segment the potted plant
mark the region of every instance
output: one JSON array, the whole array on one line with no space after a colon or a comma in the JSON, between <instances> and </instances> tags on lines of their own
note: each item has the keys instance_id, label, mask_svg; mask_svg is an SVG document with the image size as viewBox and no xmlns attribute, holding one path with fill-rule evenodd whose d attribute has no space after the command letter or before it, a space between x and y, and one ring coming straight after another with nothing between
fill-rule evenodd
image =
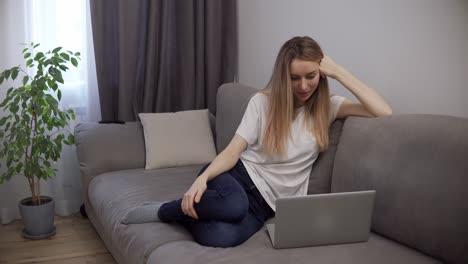
<instances>
[{"instance_id":1,"label":"potted plant","mask_svg":"<svg viewBox=\"0 0 468 264\"><path fill-rule=\"evenodd\" d=\"M20 213L25 227L22 233L23 237L33 239L42 239L47 238L55 234L54 218L55 212L55 204L53 198L41 195L40 181L55 176L57 170L53 167L53 163L60 159L63 144L70 145L74 144L74 138L72 134L65 130L69 121L75 119L75 115L72 109L64 111L59 106L62 96L58 85L64 83L62 73L67 71L69 62L76 67L80 58L80 52L62 51L61 46L46 52L37 51L38 44L32 43L22 50L27 71L19 66L15 66L0 73L0 86L6 79L22 81L7 90L6 97L0 105L4 112L4 116L0 120L0 167L2 163L7 167L0 173L0 184L11 179L14 175L22 175L28 179L31 196L24 199L19 202Z\"/></svg>"}]
</instances>

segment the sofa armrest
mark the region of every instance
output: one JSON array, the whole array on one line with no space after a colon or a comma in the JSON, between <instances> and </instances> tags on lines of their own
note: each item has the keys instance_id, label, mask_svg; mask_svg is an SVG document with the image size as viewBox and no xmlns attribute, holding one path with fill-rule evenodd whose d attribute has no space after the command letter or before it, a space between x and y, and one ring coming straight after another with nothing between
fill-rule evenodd
<instances>
[{"instance_id":1,"label":"sofa armrest","mask_svg":"<svg viewBox=\"0 0 468 264\"><path fill-rule=\"evenodd\" d=\"M76 126L74 130L77 155L83 180L84 187L86 187L90 180L94 177L105 172L125 169L142 168L145 166L145 148L143 130L140 122L128 122L124 124L109 124L87 123L81 123Z\"/></svg>"},{"instance_id":2,"label":"sofa armrest","mask_svg":"<svg viewBox=\"0 0 468 264\"><path fill-rule=\"evenodd\" d=\"M468 119L438 115L408 114L377 118L370 118L351 117L346 120L339 143L334 165L332 179L332 191L337 192L373 189L377 191L371 229L378 233L450 263L468 263L468 185Z\"/></svg>"}]
</instances>

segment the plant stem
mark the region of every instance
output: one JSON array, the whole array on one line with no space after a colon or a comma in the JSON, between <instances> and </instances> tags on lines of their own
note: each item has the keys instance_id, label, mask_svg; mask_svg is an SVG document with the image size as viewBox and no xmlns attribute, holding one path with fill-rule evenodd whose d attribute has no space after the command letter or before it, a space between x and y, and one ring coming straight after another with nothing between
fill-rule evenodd
<instances>
[{"instance_id":1,"label":"plant stem","mask_svg":"<svg viewBox=\"0 0 468 264\"><path fill-rule=\"evenodd\" d=\"M36 137L37 133L37 115L36 108L33 112L34 128L33 137L31 141L31 152L33 148L35 142L34 141ZM36 174L37 179L38 177L37 185L38 183L37 192L37 197L38 203L39 205L41 200L40 189L40 179ZM31 177L35 177L34 175ZM32 152L31 155L33 154Z\"/></svg>"},{"instance_id":2,"label":"plant stem","mask_svg":"<svg viewBox=\"0 0 468 264\"><path fill-rule=\"evenodd\" d=\"M28 181L30 188L32 195L33 193L34 188L33 184L34 184L29 176L27 176L25 177L29 180Z\"/></svg>"},{"instance_id":3,"label":"plant stem","mask_svg":"<svg viewBox=\"0 0 468 264\"><path fill-rule=\"evenodd\" d=\"M35 182L34 175L30 175L30 172L25 172L25 175L28 179L32 196L32 202L34 205L38 204L38 195L40 201L40 193L36 191L37 187ZM33 145L33 141L35 137L36 131L37 130L32 130L33 123L33 119L31 119L30 124L31 130L33 131L33 135L31 139L31 144L27 145L25 151L25 164L29 163L28 162L32 157ZM35 115L35 110L34 112L34 117ZM36 122L35 125L37 124Z\"/></svg>"},{"instance_id":4,"label":"plant stem","mask_svg":"<svg viewBox=\"0 0 468 264\"><path fill-rule=\"evenodd\" d=\"M19 66L20 71L24 73L26 75L32 80L33 78L25 71L21 68Z\"/></svg>"},{"instance_id":5,"label":"plant stem","mask_svg":"<svg viewBox=\"0 0 468 264\"><path fill-rule=\"evenodd\" d=\"M30 177L32 181L32 190L31 188L32 194L32 200L33 204L36 204L37 202L37 197L35 189L36 189L35 187L35 183L33 175L32 177Z\"/></svg>"},{"instance_id":6,"label":"plant stem","mask_svg":"<svg viewBox=\"0 0 468 264\"><path fill-rule=\"evenodd\" d=\"M38 176L37 181L37 185L38 201L38 205L42 204L41 203L40 188L40 179Z\"/></svg>"}]
</instances>

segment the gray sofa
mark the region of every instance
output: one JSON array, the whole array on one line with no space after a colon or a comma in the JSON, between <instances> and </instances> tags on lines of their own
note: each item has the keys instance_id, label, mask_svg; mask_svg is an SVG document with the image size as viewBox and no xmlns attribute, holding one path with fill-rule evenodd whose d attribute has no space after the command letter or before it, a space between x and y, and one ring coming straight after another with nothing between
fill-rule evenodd
<instances>
[{"instance_id":1,"label":"gray sofa","mask_svg":"<svg viewBox=\"0 0 468 264\"><path fill-rule=\"evenodd\" d=\"M130 208L149 200L167 200L179 198L190 187L202 165L189 166L150 170L145 170L145 147L142 127L139 122L128 122L124 124L107 124L85 123L77 125L75 129L76 143L83 183L85 206L89 219L118 263L324 263L468 263L468 120L449 116L412 114L375 118L352 117L335 121L330 128L330 148L320 155L313 168L310 178L309 194L374 189L377 193L372 223L372 231L369 242L328 246L277 250L272 248L265 227L240 246L225 249L204 247L194 242L190 234L178 224L154 223L122 226L119 221ZM212 127L218 152L224 148L232 137L240 121L249 98L257 90L238 84L224 84L218 91L216 117L212 116Z\"/></svg>"}]
</instances>

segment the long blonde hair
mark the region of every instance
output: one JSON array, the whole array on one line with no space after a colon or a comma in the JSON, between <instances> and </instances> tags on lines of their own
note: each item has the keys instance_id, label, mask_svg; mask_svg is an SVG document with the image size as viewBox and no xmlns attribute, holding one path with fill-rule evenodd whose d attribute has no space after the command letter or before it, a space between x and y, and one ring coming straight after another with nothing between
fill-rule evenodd
<instances>
[{"instance_id":1,"label":"long blonde hair","mask_svg":"<svg viewBox=\"0 0 468 264\"><path fill-rule=\"evenodd\" d=\"M286 150L286 143L290 133L290 129L295 117L294 102L294 97L291 84L290 69L290 65L293 59L298 59L315 62L319 63L324 55L318 43L310 37L295 37L287 41L281 48L278 54L270 81L267 85L261 92L268 95L269 109L267 116L266 128L262 144L262 148L269 157L277 156L284 157ZM305 113L306 127L314 134L321 153L328 148L329 141L328 139L329 129L328 115L330 107L330 98L328 82L326 77L320 79L317 88L312 95L305 103L304 107Z\"/></svg>"}]
</instances>

